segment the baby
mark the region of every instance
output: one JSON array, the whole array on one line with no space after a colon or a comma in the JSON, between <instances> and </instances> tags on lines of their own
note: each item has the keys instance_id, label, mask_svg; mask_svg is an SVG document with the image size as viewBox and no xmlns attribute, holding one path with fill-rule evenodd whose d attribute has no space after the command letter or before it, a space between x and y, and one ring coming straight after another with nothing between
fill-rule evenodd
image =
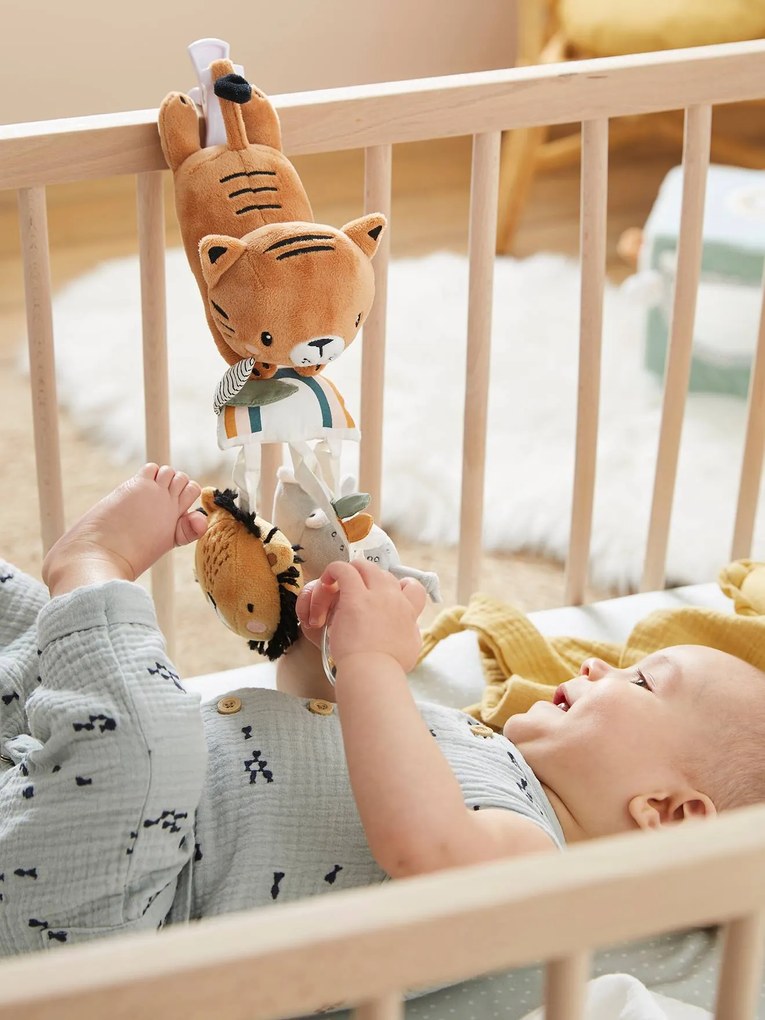
<instances>
[{"instance_id":1,"label":"baby","mask_svg":"<svg viewBox=\"0 0 765 1020\"><path fill-rule=\"evenodd\" d=\"M502 736L456 710L414 703L406 681L421 648L417 622L426 594L416 581L400 581L365 561L332 564L303 590L297 604L303 637L279 663L278 690L246 689L200 706L168 661L149 595L133 582L164 553L201 536L207 519L192 509L200 486L172 468L149 464L89 511L49 551L42 568L48 591L7 564L0 567L0 953L8 954L143 929L501 857L554 850L569 842L640 828L655 828L765 799L762 758L765 745L764 676L745 662L701 645L668 648L623 671L589 658L578 676L558 687L554 698L510 719ZM337 675L334 690L325 681L317 645L327 618Z\"/></svg>"}]
</instances>

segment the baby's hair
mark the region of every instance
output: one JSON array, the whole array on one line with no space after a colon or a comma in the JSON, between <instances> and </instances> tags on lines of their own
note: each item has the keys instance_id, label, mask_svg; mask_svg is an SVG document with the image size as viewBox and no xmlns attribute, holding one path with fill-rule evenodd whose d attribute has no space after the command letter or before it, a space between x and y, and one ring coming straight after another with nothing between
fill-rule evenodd
<instances>
[{"instance_id":1,"label":"baby's hair","mask_svg":"<svg viewBox=\"0 0 765 1020\"><path fill-rule=\"evenodd\" d=\"M716 720L717 746L697 749L688 763L690 771L706 794L711 798L718 812L765 802L765 672L745 662L751 672L754 690L759 689L759 697L755 695L748 704L748 710L744 722L734 713Z\"/></svg>"}]
</instances>

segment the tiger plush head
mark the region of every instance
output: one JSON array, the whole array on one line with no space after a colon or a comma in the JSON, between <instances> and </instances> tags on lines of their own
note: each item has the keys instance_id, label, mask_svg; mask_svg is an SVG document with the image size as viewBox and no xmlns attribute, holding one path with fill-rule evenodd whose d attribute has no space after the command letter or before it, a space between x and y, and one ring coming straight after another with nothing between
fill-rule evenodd
<instances>
[{"instance_id":1,"label":"tiger plush head","mask_svg":"<svg viewBox=\"0 0 765 1020\"><path fill-rule=\"evenodd\" d=\"M260 227L240 238L214 234L201 239L199 255L207 292L208 312L237 359L255 358L254 376L268 379L281 366L289 366L302 375L314 375L343 352L355 338L372 305L375 288L372 261L387 221L377 212L354 220L340 229L310 222L277 223Z\"/></svg>"},{"instance_id":2,"label":"tiger plush head","mask_svg":"<svg viewBox=\"0 0 765 1020\"><path fill-rule=\"evenodd\" d=\"M370 263L386 221L380 213L353 221L340 230L312 222L313 211L297 172L283 152L279 119L268 97L234 72L232 62L218 59L209 67L226 134L226 144L203 146L200 142L200 116L190 96L170 92L160 107L158 122L163 153L174 177L176 208L185 250L204 302L208 324L221 355L230 365L254 357L256 378L269 378L280 364L305 375L313 375L351 343L371 306L375 287Z\"/></svg>"}]
</instances>

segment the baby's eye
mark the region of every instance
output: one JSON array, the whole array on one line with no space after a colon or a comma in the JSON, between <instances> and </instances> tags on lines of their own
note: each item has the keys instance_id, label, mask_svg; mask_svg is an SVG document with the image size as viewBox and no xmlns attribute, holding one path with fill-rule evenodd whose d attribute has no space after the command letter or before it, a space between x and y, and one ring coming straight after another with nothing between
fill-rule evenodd
<instances>
[{"instance_id":1,"label":"baby's eye","mask_svg":"<svg viewBox=\"0 0 765 1020\"><path fill-rule=\"evenodd\" d=\"M651 687L644 673L640 669L636 669L635 676L632 682L639 686L641 686L648 690L651 690Z\"/></svg>"}]
</instances>

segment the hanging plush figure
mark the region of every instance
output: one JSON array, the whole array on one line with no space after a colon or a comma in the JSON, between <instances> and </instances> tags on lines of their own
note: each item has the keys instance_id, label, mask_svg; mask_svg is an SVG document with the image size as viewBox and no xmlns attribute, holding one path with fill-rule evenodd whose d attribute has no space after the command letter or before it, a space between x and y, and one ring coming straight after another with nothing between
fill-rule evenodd
<instances>
[{"instance_id":1,"label":"hanging plush figure","mask_svg":"<svg viewBox=\"0 0 765 1020\"><path fill-rule=\"evenodd\" d=\"M234 480L243 506L255 511L260 474L260 447L265 442L288 442L297 473L320 505L331 498L340 456L336 438L359 438L350 415L332 410L342 399L333 388L300 386L341 354L354 339L371 309L375 289L372 263L386 222L381 213L368 214L339 228L313 222L310 204L296 170L282 152L279 120L268 98L244 79L227 57L228 45L213 39L191 45L192 54L227 54L213 59L208 70L197 67L205 89L207 120L223 129L223 137L200 144L200 119L194 101L182 93L170 93L158 112L162 149L174 176L176 207L187 256L204 301L208 323L220 353L231 366L217 387L213 404L219 419L219 445L241 447ZM273 424L270 440L261 425L265 405ZM251 385L273 380L269 388Z\"/></svg>"},{"instance_id":2,"label":"hanging plush figure","mask_svg":"<svg viewBox=\"0 0 765 1020\"><path fill-rule=\"evenodd\" d=\"M340 495L339 470L342 441L361 438L337 388L319 373L352 343L372 307L375 285L372 262L387 222L381 213L370 213L339 228L314 222L311 207L297 172L282 151L280 122L267 96L249 84L228 57L228 45L220 40L202 40L189 46L198 73L206 136L200 143L202 123L193 97L178 93L167 95L158 113L162 148L174 178L176 207L186 253L203 299L207 321L218 350L229 366L219 381L211 403L217 417L219 447L239 449L232 490L205 496L211 523L197 548L197 578L223 621L271 659L281 654L298 635L293 598L283 597L298 590L303 580L294 546L256 514L263 443L286 444L290 455L295 479L314 511L329 521L339 520L333 501ZM351 527L363 526L365 540L371 535L393 570L420 575L401 566L388 537L362 515Z\"/></svg>"},{"instance_id":3,"label":"hanging plush figure","mask_svg":"<svg viewBox=\"0 0 765 1020\"><path fill-rule=\"evenodd\" d=\"M375 563L398 578L413 577L421 583L433 602L441 602L438 574L403 565L395 544L386 532L375 523L373 517L365 511L370 501L370 494L348 491L332 502L329 509L316 508L309 494L302 489L289 469L282 467L277 474L279 479L274 502L274 519L278 526L298 544L306 573L311 577L318 577L332 560L350 561L363 558Z\"/></svg>"},{"instance_id":4,"label":"hanging plush figure","mask_svg":"<svg viewBox=\"0 0 765 1020\"><path fill-rule=\"evenodd\" d=\"M237 506L236 493L232 490L221 491L205 488L201 495L202 508L208 517L208 527L195 547L195 574L204 594L221 620L228 628L248 640L250 647L274 661L296 640L299 633L295 608L297 596L304 583L299 552L276 527Z\"/></svg>"},{"instance_id":5,"label":"hanging plush figure","mask_svg":"<svg viewBox=\"0 0 765 1020\"><path fill-rule=\"evenodd\" d=\"M352 343L370 310L374 296L374 274L370 264L387 221L379 212L364 216L340 228L314 223L311 207L298 174L281 149L281 132L277 115L268 98L239 75L229 59L214 60L209 72L225 130L225 144L200 145L200 118L190 96L171 92L159 108L159 130L163 152L174 177L176 209L187 257L202 294L210 330L223 357L232 365L246 359L253 378L271 377L279 366L289 366L302 375L314 375Z\"/></svg>"}]
</instances>

